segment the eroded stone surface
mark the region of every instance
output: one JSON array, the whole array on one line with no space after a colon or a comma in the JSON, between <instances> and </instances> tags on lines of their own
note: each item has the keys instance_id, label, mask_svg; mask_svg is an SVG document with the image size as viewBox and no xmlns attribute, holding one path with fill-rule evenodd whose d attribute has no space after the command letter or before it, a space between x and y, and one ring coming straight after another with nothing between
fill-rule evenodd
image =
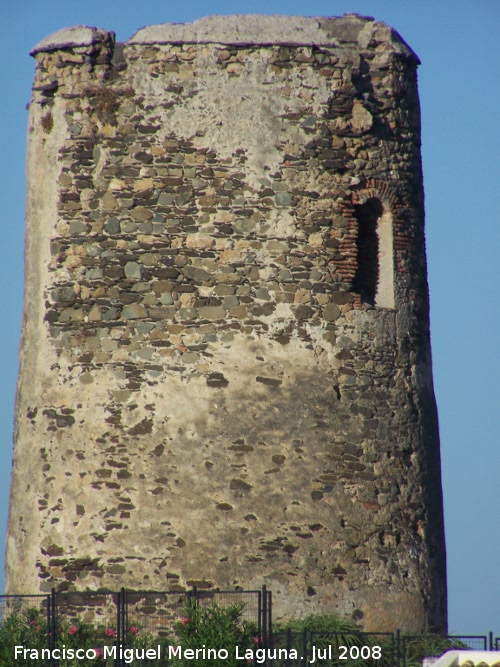
<instances>
[{"instance_id":1,"label":"eroded stone surface","mask_svg":"<svg viewBox=\"0 0 500 667\"><path fill-rule=\"evenodd\" d=\"M25 315L17 407L16 443L7 554L8 593L91 588L183 589L193 580L221 588L270 586L277 616L333 611L364 621L368 629L386 629L392 623L443 628L447 620L437 422L431 379L415 56L386 25L351 15L342 19L211 18L190 26L163 28L138 33L128 44L115 46L111 33L83 31L82 45L65 34L35 48L37 67L31 108L29 137ZM390 227L391 264L387 265L387 247L373 259L361 246L376 242L364 228L372 215L377 232ZM231 24L246 35L238 44L221 43L219 31ZM280 36L303 27L306 43L278 44ZM277 37L265 45L249 40L250 31Z\"/></svg>"}]
</instances>

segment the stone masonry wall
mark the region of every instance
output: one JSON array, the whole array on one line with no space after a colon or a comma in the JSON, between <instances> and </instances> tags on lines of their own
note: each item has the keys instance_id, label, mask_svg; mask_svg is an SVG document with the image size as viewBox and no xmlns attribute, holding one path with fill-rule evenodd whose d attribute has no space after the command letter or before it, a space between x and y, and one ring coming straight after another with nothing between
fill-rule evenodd
<instances>
[{"instance_id":1,"label":"stone masonry wall","mask_svg":"<svg viewBox=\"0 0 500 667\"><path fill-rule=\"evenodd\" d=\"M25 311L17 403L16 442L7 553L8 593L90 588L183 589L187 587L254 588L266 583L273 591L277 616L330 611L350 616L371 629L446 627L446 595L438 436L429 347L416 56L390 28L372 20L348 14L339 20L272 17L212 17L191 25L155 26L140 31L126 44L115 44L113 33L83 26L58 32L35 47L36 70L29 125ZM362 255L363 204L379 211L375 259ZM383 282L392 307L378 306ZM389 236L382 242L382 220Z\"/></svg>"}]
</instances>

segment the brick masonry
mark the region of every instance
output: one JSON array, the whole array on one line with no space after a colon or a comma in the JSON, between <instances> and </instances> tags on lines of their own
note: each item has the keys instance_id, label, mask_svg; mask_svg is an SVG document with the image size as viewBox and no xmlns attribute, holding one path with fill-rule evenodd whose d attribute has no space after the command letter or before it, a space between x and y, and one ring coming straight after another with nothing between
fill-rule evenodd
<instances>
[{"instance_id":1,"label":"brick masonry","mask_svg":"<svg viewBox=\"0 0 500 667\"><path fill-rule=\"evenodd\" d=\"M213 17L185 26L154 26L140 31L126 44L115 43L113 33L83 26L58 32L35 47L36 71L29 119L25 305L7 555L7 593L128 587L133 589L256 588L265 583L272 589L278 617L332 611L360 621L368 630L446 628L445 563L437 418L433 393L429 337L417 74L418 58L392 29L369 18L347 15L343 18ZM371 237L376 259L362 255L363 204L381 212ZM368 263L372 294L356 288L361 263Z\"/></svg>"}]
</instances>

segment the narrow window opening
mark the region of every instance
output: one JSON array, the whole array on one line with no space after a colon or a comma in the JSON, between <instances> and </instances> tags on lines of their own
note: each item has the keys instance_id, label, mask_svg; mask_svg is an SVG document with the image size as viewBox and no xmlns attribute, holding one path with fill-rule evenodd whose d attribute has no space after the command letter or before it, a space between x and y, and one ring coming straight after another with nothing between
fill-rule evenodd
<instances>
[{"instance_id":1,"label":"narrow window opening","mask_svg":"<svg viewBox=\"0 0 500 667\"><path fill-rule=\"evenodd\" d=\"M377 232L377 223L383 212L382 203L377 199L371 198L364 203L355 207L354 214L358 222L357 263L357 269L353 284L354 291L360 294L363 300L371 305L375 305L379 276L379 240Z\"/></svg>"},{"instance_id":2,"label":"narrow window opening","mask_svg":"<svg viewBox=\"0 0 500 667\"><path fill-rule=\"evenodd\" d=\"M385 210L380 200L376 198L370 198L365 203L355 206L354 214L358 222L357 263L357 268L353 283L353 289L359 294L365 302L378 307L394 308L394 274L392 216L390 212Z\"/></svg>"}]
</instances>

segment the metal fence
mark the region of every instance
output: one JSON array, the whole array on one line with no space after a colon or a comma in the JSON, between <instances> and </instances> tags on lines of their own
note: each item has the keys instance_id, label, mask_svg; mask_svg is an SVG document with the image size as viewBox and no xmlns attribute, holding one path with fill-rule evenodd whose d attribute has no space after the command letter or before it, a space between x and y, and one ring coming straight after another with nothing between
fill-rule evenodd
<instances>
[{"instance_id":1,"label":"metal fence","mask_svg":"<svg viewBox=\"0 0 500 667\"><path fill-rule=\"evenodd\" d=\"M17 637L22 633L33 646L49 649L52 647L52 620L55 616L51 596L37 594L39 595L0 595L0 627L12 637ZM0 665L5 661L5 651L6 647L2 646L2 655L0 659ZM23 634L22 625L26 626Z\"/></svg>"},{"instance_id":2,"label":"metal fence","mask_svg":"<svg viewBox=\"0 0 500 667\"><path fill-rule=\"evenodd\" d=\"M274 667L305 667L310 664L321 666L354 665L358 666L362 663L366 665L375 667L378 663L385 666L392 665L397 665L396 635L392 633L338 632L324 632L304 630L300 632L288 631L279 633L274 633L267 653L268 663Z\"/></svg>"},{"instance_id":3,"label":"metal fence","mask_svg":"<svg viewBox=\"0 0 500 667\"><path fill-rule=\"evenodd\" d=\"M273 634L266 654L267 664L276 667L305 667L310 664L321 667L361 666L374 667L379 664L388 667L420 667L427 658L427 665L449 649L498 650L498 639L490 632L488 636L469 635L465 636L429 634L406 635L398 631L391 633L345 632L340 633L309 631L296 632L289 631Z\"/></svg>"},{"instance_id":4,"label":"metal fence","mask_svg":"<svg viewBox=\"0 0 500 667\"><path fill-rule=\"evenodd\" d=\"M0 595L0 626L6 619L13 614L19 615L28 614L30 610L35 610L41 614L46 615L47 619L50 617L50 596L41 594L36 595Z\"/></svg>"},{"instance_id":5,"label":"metal fence","mask_svg":"<svg viewBox=\"0 0 500 667\"><path fill-rule=\"evenodd\" d=\"M440 635L430 634L408 635L399 635L397 644L399 656L398 667L414 667L415 664L422 664L425 657L427 664L431 663L433 658L438 658L445 652L449 650L493 650L490 632L489 636L483 635Z\"/></svg>"},{"instance_id":6,"label":"metal fence","mask_svg":"<svg viewBox=\"0 0 500 667\"><path fill-rule=\"evenodd\" d=\"M37 650L42 658L35 660L29 653L30 665L37 666L58 667L60 661L53 658L55 648L76 649L78 641L84 650L98 651L95 657L100 657L106 646L114 667L121 667L126 664L123 649L141 639L167 643L169 637L173 637L176 624L180 622L189 602L199 606L217 605L220 609L236 605L241 607L241 619L252 625L262 645L266 645L271 632L272 622L271 615L272 601L271 592L264 586L261 590L247 591L239 590L229 591L192 589L188 591L130 591L122 589L118 592L57 592L53 590L49 595L0 595L0 626L10 623L13 637L24 635L33 650ZM12 665L23 664L16 655L12 645ZM7 667L9 657L0 656L1 667ZM167 665L163 659L146 663ZM95 647L97 635L100 645Z\"/></svg>"},{"instance_id":7,"label":"metal fence","mask_svg":"<svg viewBox=\"0 0 500 667\"><path fill-rule=\"evenodd\" d=\"M397 631L393 633L371 633L359 631L334 632L305 629L298 631L292 629L282 632L272 631L272 594L264 587L255 591L215 591L194 589L187 591L129 591L122 589L118 592L52 592L48 595L0 595L0 625L5 630L12 626L12 637L16 636L16 627L24 627L24 635L33 647L46 650L47 659L30 660L26 663L37 667L58 667L69 662L55 660L52 655L55 647L81 645L92 651L98 634L102 652L108 646L108 665L123 667L127 663L122 650L140 640L168 644L168 637L173 637L176 624L184 622L183 615L191 606L200 607L215 605L220 609L236 605L241 606L241 618L255 628L255 644L252 648L254 666L265 665L271 667L305 667L311 664L320 667L420 667L425 659L436 657L451 649L500 650L500 637L493 634L456 636L431 634L409 635ZM14 656L12 647L12 660L4 653L0 655L1 667L25 663ZM146 665L172 665L177 661L162 659L147 661ZM0 644L0 653L6 648Z\"/></svg>"}]
</instances>

